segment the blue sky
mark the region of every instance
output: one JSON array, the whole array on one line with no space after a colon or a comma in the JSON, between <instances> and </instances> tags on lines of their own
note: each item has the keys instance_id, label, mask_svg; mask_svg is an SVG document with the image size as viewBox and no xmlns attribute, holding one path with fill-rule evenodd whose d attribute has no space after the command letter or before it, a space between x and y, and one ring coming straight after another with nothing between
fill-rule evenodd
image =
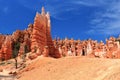
<instances>
[{"instance_id":1,"label":"blue sky","mask_svg":"<svg viewBox=\"0 0 120 80\"><path fill-rule=\"evenodd\" d=\"M23 30L26 28L29 23L33 23L34 17L37 11L40 12L41 12L41 7L44 6L46 10L50 12L51 16L52 34L53 38L56 37L64 38L66 37L71 38L84 40L89 38L100 41L100 40L104 40L110 36L114 36L117 37L120 33L120 0L0 0L0 33L7 34L13 34L11 33L18 29Z\"/></svg>"}]
</instances>

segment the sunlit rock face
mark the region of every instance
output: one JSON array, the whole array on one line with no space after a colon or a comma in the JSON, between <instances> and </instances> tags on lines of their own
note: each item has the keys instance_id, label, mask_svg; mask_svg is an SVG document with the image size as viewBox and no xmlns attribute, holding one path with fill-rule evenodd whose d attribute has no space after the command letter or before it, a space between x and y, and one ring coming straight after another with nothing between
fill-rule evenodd
<instances>
[{"instance_id":1,"label":"sunlit rock face","mask_svg":"<svg viewBox=\"0 0 120 80\"><path fill-rule=\"evenodd\" d=\"M7 60L12 58L13 57L14 47L16 46L15 43L19 43L19 45L20 49L19 49L17 54L23 55L25 53L25 49L24 49L26 45L26 48L29 53L31 50L30 51L31 41L31 37L30 39L31 35L31 34L33 26L32 24L29 24L27 29L22 31L20 30L16 30L15 33L14 31L12 35L2 35L1 33L0 38L0 60Z\"/></svg>"},{"instance_id":2,"label":"sunlit rock face","mask_svg":"<svg viewBox=\"0 0 120 80\"><path fill-rule=\"evenodd\" d=\"M120 58L120 37L118 38L110 37L110 39L106 40L106 45L103 41L99 42L92 40L91 39L82 41L78 40L70 39L66 38L61 40L59 39L60 40L55 39L57 40L54 40L54 45L58 48L61 55L62 56L86 56L90 57L105 58Z\"/></svg>"},{"instance_id":3,"label":"sunlit rock face","mask_svg":"<svg viewBox=\"0 0 120 80\"><path fill-rule=\"evenodd\" d=\"M50 20L50 16L48 12L46 13L43 7L42 10L41 14L37 12L34 20L33 29L31 39L31 49L32 53L35 53L40 55L49 56L57 58L61 56L60 55L58 51L56 51L58 50L54 48L56 47L54 47L51 35L51 27Z\"/></svg>"},{"instance_id":4,"label":"sunlit rock face","mask_svg":"<svg viewBox=\"0 0 120 80\"><path fill-rule=\"evenodd\" d=\"M36 56L41 55L48 57L49 56L57 58L61 57L60 56L58 49L57 49L54 47L51 35L51 31L50 16L48 12L46 13L43 7L41 13L41 14L37 12L35 17L34 22L33 24L29 24L27 29L23 30L17 30L11 35L4 35L0 34L0 60L7 60L11 58L12 58L13 53L15 49L13 49L17 46L19 46L19 50L17 52L18 56L20 56L27 52L30 52L35 53ZM31 57L33 55L32 53Z\"/></svg>"},{"instance_id":5,"label":"sunlit rock face","mask_svg":"<svg viewBox=\"0 0 120 80\"><path fill-rule=\"evenodd\" d=\"M26 53L30 52L31 53L29 56L30 59L34 59L41 55L45 57L52 57L56 58L68 56L88 56L103 58L120 58L120 36L117 38L111 37L108 39L106 39L106 44L101 41L102 42L99 42L92 40L91 39L82 41L80 40L75 40L72 38L70 39L66 38L61 40L60 38L53 40L52 41L51 32L51 26L50 15L47 11L46 13L43 6L42 9L41 13L38 13L37 11L35 18L34 17L34 22L33 24L29 24L27 29L23 30L17 30L11 35L4 35L0 34L0 60L7 60L12 58L13 57L13 53L15 49L16 46L20 48L18 49L17 53L18 55L16 56L21 56L25 54Z\"/></svg>"},{"instance_id":6,"label":"sunlit rock face","mask_svg":"<svg viewBox=\"0 0 120 80\"><path fill-rule=\"evenodd\" d=\"M0 59L3 60L7 60L11 58L12 56L12 38L11 37L13 36L9 36L7 34L4 38L4 40L2 44L1 43L0 55Z\"/></svg>"}]
</instances>

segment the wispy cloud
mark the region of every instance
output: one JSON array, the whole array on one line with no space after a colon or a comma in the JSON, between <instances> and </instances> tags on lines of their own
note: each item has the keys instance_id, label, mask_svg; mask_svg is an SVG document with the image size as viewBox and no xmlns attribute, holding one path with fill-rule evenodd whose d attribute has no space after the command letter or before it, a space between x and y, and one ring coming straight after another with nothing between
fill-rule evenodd
<instances>
[{"instance_id":1,"label":"wispy cloud","mask_svg":"<svg viewBox=\"0 0 120 80\"><path fill-rule=\"evenodd\" d=\"M98 5L102 3L102 1L97 2L99 1L97 0L56 0L54 1L46 1L45 8L46 6L46 10L47 8L49 12L50 11L52 17L59 19L60 18L64 18L65 16L64 17L60 16L61 14L66 13L72 12L73 15L77 15L76 14L78 15L78 12L80 14L83 12L80 13L80 9L84 7L83 6L91 7L98 6L100 6Z\"/></svg>"},{"instance_id":2,"label":"wispy cloud","mask_svg":"<svg viewBox=\"0 0 120 80\"><path fill-rule=\"evenodd\" d=\"M89 33L93 33L93 34L97 33L102 34L119 34L120 32L119 33L120 25L120 0L39 0L35 1L31 0L27 1L28 0L18 0L21 4L30 9L31 9L35 10L40 11L41 6L45 6L45 9L50 12L51 16L56 19L63 20L69 19L73 16L67 16L67 17L63 15L71 13L73 15L78 15L83 14L81 13L85 11L81 11L81 8L86 7L90 8L91 7L98 9L98 8L100 9L95 11L97 12L93 12L93 15L91 20L90 21L90 26L88 32ZM89 13L88 14L89 16Z\"/></svg>"},{"instance_id":3,"label":"wispy cloud","mask_svg":"<svg viewBox=\"0 0 120 80\"><path fill-rule=\"evenodd\" d=\"M110 1L112 2L107 4L106 2L107 6L104 7L104 10L100 11L95 13L94 19L91 20L91 25L92 25L90 30L87 32L93 31L94 33L105 34L111 35L115 34L119 34L120 32L119 28L120 30L120 1L114 0L116 1Z\"/></svg>"},{"instance_id":4,"label":"wispy cloud","mask_svg":"<svg viewBox=\"0 0 120 80\"><path fill-rule=\"evenodd\" d=\"M71 0L68 2L68 0L65 1L61 0L58 0L54 1L46 1L45 8L48 10L46 11L50 11L51 16L55 18L55 19L64 20L66 19L65 15L64 17L60 15L63 15L64 13L68 13L72 11L78 10L79 9L79 5L78 8L77 8L75 4L71 3ZM68 20L71 16L68 16L70 17L67 17ZM54 4L54 5L53 6L53 4Z\"/></svg>"},{"instance_id":5,"label":"wispy cloud","mask_svg":"<svg viewBox=\"0 0 120 80\"><path fill-rule=\"evenodd\" d=\"M78 15L82 13L83 12L79 10L81 10L81 8L85 7L89 7L87 8L92 7L100 7L105 8L105 7L109 5L107 4L111 4L111 1L114 2L111 0L58 0L53 1L49 0L46 0L45 5L46 9L49 11L50 11L52 17L56 18L57 19L61 19L62 17L62 19L66 17L64 16L65 17L61 16L59 16L65 13L70 13L71 11L73 15Z\"/></svg>"},{"instance_id":6,"label":"wispy cloud","mask_svg":"<svg viewBox=\"0 0 120 80\"><path fill-rule=\"evenodd\" d=\"M82 6L90 6L88 7L92 6L90 7L94 6L98 6L98 4L97 0L90 0L92 1L88 0L41 0L35 1L31 0L27 1L23 0L18 0L23 6L29 8L29 9L40 10L41 6L41 3L43 7L44 5L48 12L49 11L51 15L51 16L55 18L56 19L65 19L65 16L60 16L65 13L70 13L71 12L74 16L75 14L76 13L78 13L80 14L79 11ZM66 18L72 17L70 16ZM74 12L75 12L74 14L73 12Z\"/></svg>"},{"instance_id":7,"label":"wispy cloud","mask_svg":"<svg viewBox=\"0 0 120 80\"><path fill-rule=\"evenodd\" d=\"M97 4L99 3L95 0L74 0L76 1L72 1L69 3L75 4L81 6L90 6L88 7L93 6L99 6Z\"/></svg>"}]
</instances>

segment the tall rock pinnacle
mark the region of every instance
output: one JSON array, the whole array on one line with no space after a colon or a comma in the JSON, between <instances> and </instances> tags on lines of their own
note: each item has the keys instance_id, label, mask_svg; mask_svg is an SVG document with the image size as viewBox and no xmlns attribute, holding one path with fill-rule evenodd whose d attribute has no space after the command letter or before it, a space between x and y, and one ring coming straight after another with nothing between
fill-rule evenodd
<instances>
[{"instance_id":1,"label":"tall rock pinnacle","mask_svg":"<svg viewBox=\"0 0 120 80\"><path fill-rule=\"evenodd\" d=\"M31 43L31 47L32 53L42 54L46 56L50 56L58 58L56 57L60 57L59 53L55 53L57 52L54 46L51 35L51 28L50 30L51 26L50 21L50 17L49 13L45 13L45 11L44 7L42 7L42 10L41 14L37 12L34 20L33 29Z\"/></svg>"},{"instance_id":2,"label":"tall rock pinnacle","mask_svg":"<svg viewBox=\"0 0 120 80\"><path fill-rule=\"evenodd\" d=\"M42 7L41 12L42 15L45 15L45 11L44 7Z\"/></svg>"}]
</instances>

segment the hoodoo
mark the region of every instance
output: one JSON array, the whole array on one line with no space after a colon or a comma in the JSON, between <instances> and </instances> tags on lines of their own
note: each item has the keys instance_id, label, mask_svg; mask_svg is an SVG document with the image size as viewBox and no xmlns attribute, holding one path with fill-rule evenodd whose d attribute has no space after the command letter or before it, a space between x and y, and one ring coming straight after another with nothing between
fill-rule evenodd
<instances>
[{"instance_id":1,"label":"hoodoo","mask_svg":"<svg viewBox=\"0 0 120 80\"><path fill-rule=\"evenodd\" d=\"M31 47L32 53L35 53L40 55L43 54L45 56L49 56L57 58L61 56L60 55L57 50L58 49L55 49L52 39L51 34L51 28L50 30L51 26L50 21L50 16L48 12L46 13L44 9L44 7L42 7L42 9L41 14L37 12L34 20L33 29L32 35L31 38L32 36L31 43Z\"/></svg>"}]
</instances>

